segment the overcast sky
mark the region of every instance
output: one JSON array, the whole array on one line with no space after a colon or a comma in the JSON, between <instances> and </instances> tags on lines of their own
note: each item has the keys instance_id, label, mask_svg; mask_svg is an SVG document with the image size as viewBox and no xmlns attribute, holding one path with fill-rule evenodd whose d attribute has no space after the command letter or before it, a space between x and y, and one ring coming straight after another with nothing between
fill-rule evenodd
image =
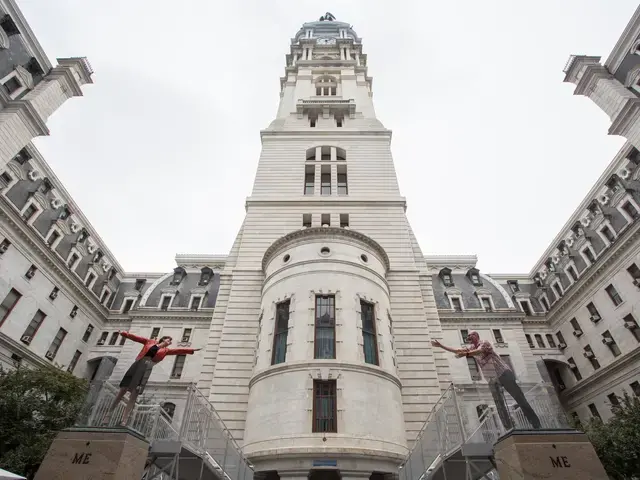
<instances>
[{"instance_id":1,"label":"overcast sky","mask_svg":"<svg viewBox=\"0 0 640 480\"><path fill-rule=\"evenodd\" d=\"M528 273L623 143L623 138L607 136L609 119L591 100L573 95L573 85L563 83L562 70L570 53L607 57L638 4L633 0L547 0L527 2L509 0L405 1L308 1L240 0L222 3L209 0L19 0L20 6L50 58L87 55L96 73L83 98L69 100L48 122L52 135L35 143L126 271L166 271L174 267L174 253L228 253L243 219L245 199L250 193L260 151L259 130L268 126L277 112L279 84L290 39L304 22L316 20L328 10L342 21L350 22L363 41L374 86L374 100L378 117L393 133L392 149L402 193L408 200L407 214L424 254L478 254L480 270L493 273Z\"/></svg>"}]
</instances>

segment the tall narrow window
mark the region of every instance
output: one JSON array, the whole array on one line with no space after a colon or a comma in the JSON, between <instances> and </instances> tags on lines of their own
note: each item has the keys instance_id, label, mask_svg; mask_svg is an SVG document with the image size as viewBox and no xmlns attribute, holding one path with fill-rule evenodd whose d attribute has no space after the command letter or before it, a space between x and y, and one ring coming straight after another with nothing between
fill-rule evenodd
<instances>
[{"instance_id":1,"label":"tall narrow window","mask_svg":"<svg viewBox=\"0 0 640 480\"><path fill-rule=\"evenodd\" d=\"M308 213L307 214L303 214L302 225L303 227L307 228L311 228L312 224L312 214Z\"/></svg>"},{"instance_id":2,"label":"tall narrow window","mask_svg":"<svg viewBox=\"0 0 640 480\"><path fill-rule=\"evenodd\" d=\"M582 376L577 366L573 357L571 357L567 359L567 360L570 366L570 368L573 374L577 381L578 381L582 380Z\"/></svg>"},{"instance_id":3,"label":"tall narrow window","mask_svg":"<svg viewBox=\"0 0 640 480\"><path fill-rule=\"evenodd\" d=\"M549 302L548 301L546 297L541 297L540 299L541 303L546 311L549 312L550 308Z\"/></svg>"},{"instance_id":4,"label":"tall narrow window","mask_svg":"<svg viewBox=\"0 0 640 480\"><path fill-rule=\"evenodd\" d=\"M7 239L3 239L1 243L0 241L0 255L2 255L7 251L11 244L11 242Z\"/></svg>"},{"instance_id":5,"label":"tall narrow window","mask_svg":"<svg viewBox=\"0 0 640 480\"><path fill-rule=\"evenodd\" d=\"M49 246L51 246L60 238L60 234L55 230L53 230L49 236L46 241Z\"/></svg>"},{"instance_id":6,"label":"tall narrow window","mask_svg":"<svg viewBox=\"0 0 640 480\"><path fill-rule=\"evenodd\" d=\"M73 372L82 354L82 352L78 350L76 350L73 357L72 358L67 369L68 372L71 373Z\"/></svg>"},{"instance_id":7,"label":"tall narrow window","mask_svg":"<svg viewBox=\"0 0 640 480\"><path fill-rule=\"evenodd\" d=\"M108 332L102 332L96 344L100 346L105 344L106 341L108 336ZM126 337L121 337L124 338Z\"/></svg>"},{"instance_id":8,"label":"tall narrow window","mask_svg":"<svg viewBox=\"0 0 640 480\"><path fill-rule=\"evenodd\" d=\"M54 338L48 350L45 355L46 359L52 360L54 359L63 341L67 334L67 331L61 328L60 328L58 332Z\"/></svg>"},{"instance_id":9,"label":"tall narrow window","mask_svg":"<svg viewBox=\"0 0 640 480\"><path fill-rule=\"evenodd\" d=\"M331 147L329 146L322 146L320 149L321 156L321 160L324 161L330 161L331 159Z\"/></svg>"},{"instance_id":10,"label":"tall narrow window","mask_svg":"<svg viewBox=\"0 0 640 480\"><path fill-rule=\"evenodd\" d=\"M20 299L22 295L15 289L11 289L0 305L0 327L4 323Z\"/></svg>"},{"instance_id":11,"label":"tall narrow window","mask_svg":"<svg viewBox=\"0 0 640 480\"><path fill-rule=\"evenodd\" d=\"M57 297L59 292L59 288L57 287L53 287L52 291L51 291L49 296L50 300L55 300Z\"/></svg>"},{"instance_id":12,"label":"tall narrow window","mask_svg":"<svg viewBox=\"0 0 640 480\"><path fill-rule=\"evenodd\" d=\"M471 357L466 357L472 381L478 381L482 379L477 363L475 359Z\"/></svg>"},{"instance_id":13,"label":"tall narrow window","mask_svg":"<svg viewBox=\"0 0 640 480\"><path fill-rule=\"evenodd\" d=\"M190 309L193 311L195 311L199 310L200 306L201 306L202 298L201 296L194 296L192 299Z\"/></svg>"},{"instance_id":14,"label":"tall narrow window","mask_svg":"<svg viewBox=\"0 0 640 480\"><path fill-rule=\"evenodd\" d=\"M529 302L525 301L520 301L520 306L523 312L527 316L531 316L532 314L531 308L530 307Z\"/></svg>"},{"instance_id":15,"label":"tall narrow window","mask_svg":"<svg viewBox=\"0 0 640 480\"><path fill-rule=\"evenodd\" d=\"M275 327L273 348L272 355L272 365L275 364L284 363L286 359L287 342L289 323L290 300L277 304L276 309Z\"/></svg>"},{"instance_id":16,"label":"tall narrow window","mask_svg":"<svg viewBox=\"0 0 640 480\"><path fill-rule=\"evenodd\" d=\"M559 330L556 334L558 341L561 345L565 345L566 347L566 343L563 335Z\"/></svg>"},{"instance_id":17,"label":"tall narrow window","mask_svg":"<svg viewBox=\"0 0 640 480\"><path fill-rule=\"evenodd\" d=\"M491 302L489 298L487 297L481 297L482 306L483 308L486 312L490 312L493 310Z\"/></svg>"},{"instance_id":18,"label":"tall narrow window","mask_svg":"<svg viewBox=\"0 0 640 480\"><path fill-rule=\"evenodd\" d=\"M314 195L315 181L315 167L312 165L307 165L305 168L305 182L304 195Z\"/></svg>"},{"instance_id":19,"label":"tall narrow window","mask_svg":"<svg viewBox=\"0 0 640 480\"><path fill-rule=\"evenodd\" d=\"M37 212L38 210L36 206L32 203L25 209L25 210L22 216L25 221L29 221Z\"/></svg>"},{"instance_id":20,"label":"tall narrow window","mask_svg":"<svg viewBox=\"0 0 640 480\"><path fill-rule=\"evenodd\" d=\"M568 267L567 265L566 271L573 282L575 282L579 279L578 278L577 272L573 265L569 265Z\"/></svg>"},{"instance_id":21,"label":"tall narrow window","mask_svg":"<svg viewBox=\"0 0 640 480\"><path fill-rule=\"evenodd\" d=\"M27 271L24 276L28 279L32 279L37 271L37 267L35 265L31 265L31 266Z\"/></svg>"},{"instance_id":22,"label":"tall narrow window","mask_svg":"<svg viewBox=\"0 0 640 480\"><path fill-rule=\"evenodd\" d=\"M450 297L452 307L454 311L462 311L462 304L460 298L456 297Z\"/></svg>"},{"instance_id":23,"label":"tall narrow window","mask_svg":"<svg viewBox=\"0 0 640 480\"><path fill-rule=\"evenodd\" d=\"M570 323L574 330L574 336L579 336L583 334L583 332L576 318L572 318L570 321Z\"/></svg>"},{"instance_id":24,"label":"tall narrow window","mask_svg":"<svg viewBox=\"0 0 640 480\"><path fill-rule=\"evenodd\" d=\"M113 332L109 341L109 345L115 345L117 342L119 336L119 332L115 331L117 332Z\"/></svg>"},{"instance_id":25,"label":"tall narrow window","mask_svg":"<svg viewBox=\"0 0 640 480\"><path fill-rule=\"evenodd\" d=\"M75 266L75 265L79 259L79 257L77 254L73 253L72 253L68 260L67 265L70 268L74 268Z\"/></svg>"},{"instance_id":26,"label":"tall narrow window","mask_svg":"<svg viewBox=\"0 0 640 480\"><path fill-rule=\"evenodd\" d=\"M640 342L640 329L633 314L627 314L623 319L625 328L629 330L638 342Z\"/></svg>"},{"instance_id":27,"label":"tall narrow window","mask_svg":"<svg viewBox=\"0 0 640 480\"><path fill-rule=\"evenodd\" d=\"M617 306L623 303L623 301L621 297L615 288L612 284L609 284L605 289L606 292L615 306Z\"/></svg>"},{"instance_id":28,"label":"tall narrow window","mask_svg":"<svg viewBox=\"0 0 640 480\"><path fill-rule=\"evenodd\" d=\"M71 311L70 312L69 316L72 318L74 318L76 317L78 312L78 308L77 306L73 306Z\"/></svg>"},{"instance_id":29,"label":"tall narrow window","mask_svg":"<svg viewBox=\"0 0 640 480\"><path fill-rule=\"evenodd\" d=\"M338 195L348 195L348 188L347 169L346 165L338 165L337 170Z\"/></svg>"},{"instance_id":30,"label":"tall narrow window","mask_svg":"<svg viewBox=\"0 0 640 480\"><path fill-rule=\"evenodd\" d=\"M601 320L601 316L595 305L591 302L586 305L586 307L590 315L590 320L595 323Z\"/></svg>"},{"instance_id":31,"label":"tall narrow window","mask_svg":"<svg viewBox=\"0 0 640 480\"><path fill-rule=\"evenodd\" d=\"M39 329L43 322L46 317L46 314L40 310L38 310L25 330L22 335L21 339L23 343L30 344L35 335Z\"/></svg>"},{"instance_id":32,"label":"tall narrow window","mask_svg":"<svg viewBox=\"0 0 640 480\"><path fill-rule=\"evenodd\" d=\"M190 328L185 328L182 335L181 340L182 343L186 343L190 342L191 335L192 333L192 329Z\"/></svg>"},{"instance_id":33,"label":"tall narrow window","mask_svg":"<svg viewBox=\"0 0 640 480\"><path fill-rule=\"evenodd\" d=\"M379 365L378 354L377 339L375 321L375 314L374 305L370 303L361 300L360 302L363 340L365 363L376 365Z\"/></svg>"},{"instance_id":34,"label":"tall narrow window","mask_svg":"<svg viewBox=\"0 0 640 480\"><path fill-rule=\"evenodd\" d=\"M497 343L505 343L500 329L493 329L493 334L495 339Z\"/></svg>"},{"instance_id":35,"label":"tall narrow window","mask_svg":"<svg viewBox=\"0 0 640 480\"><path fill-rule=\"evenodd\" d=\"M610 393L612 394L607 395L607 397L612 407L612 412L616 407L620 407L620 402L618 396L614 393Z\"/></svg>"},{"instance_id":36,"label":"tall narrow window","mask_svg":"<svg viewBox=\"0 0 640 480\"><path fill-rule=\"evenodd\" d=\"M166 295L162 297L161 305L160 309L164 311L168 310L169 306L171 305L172 297Z\"/></svg>"},{"instance_id":37,"label":"tall narrow window","mask_svg":"<svg viewBox=\"0 0 640 480\"><path fill-rule=\"evenodd\" d=\"M88 342L88 341L90 338L94 329L94 326L90 324L89 324L83 335L82 340L84 342Z\"/></svg>"},{"instance_id":38,"label":"tall narrow window","mask_svg":"<svg viewBox=\"0 0 640 480\"><path fill-rule=\"evenodd\" d=\"M631 202L626 202L622 207L622 208L625 212L630 217L633 219L637 218L639 214L637 210Z\"/></svg>"},{"instance_id":39,"label":"tall narrow window","mask_svg":"<svg viewBox=\"0 0 640 480\"><path fill-rule=\"evenodd\" d=\"M546 348L546 347L543 340L541 335L539 334L535 334L534 337L538 346L541 348Z\"/></svg>"},{"instance_id":40,"label":"tall narrow window","mask_svg":"<svg viewBox=\"0 0 640 480\"><path fill-rule=\"evenodd\" d=\"M177 355L175 359L173 367L171 373L171 378L176 379L181 378L181 377L184 367L186 360L186 355Z\"/></svg>"},{"instance_id":41,"label":"tall narrow window","mask_svg":"<svg viewBox=\"0 0 640 480\"><path fill-rule=\"evenodd\" d=\"M102 304L106 306L106 304L110 296L111 292L107 289L105 289L101 297L100 302Z\"/></svg>"},{"instance_id":42,"label":"tall narrow window","mask_svg":"<svg viewBox=\"0 0 640 480\"><path fill-rule=\"evenodd\" d=\"M597 359L590 345L586 345L584 348L584 355L590 362L595 370L599 369L600 367L599 361Z\"/></svg>"},{"instance_id":43,"label":"tall narrow window","mask_svg":"<svg viewBox=\"0 0 640 480\"><path fill-rule=\"evenodd\" d=\"M545 336L547 340L547 342L550 348L556 348L556 344L555 340L551 334L546 334Z\"/></svg>"},{"instance_id":44,"label":"tall narrow window","mask_svg":"<svg viewBox=\"0 0 640 480\"><path fill-rule=\"evenodd\" d=\"M335 359L335 297L332 295L316 295L315 316L315 353L314 358L319 359Z\"/></svg>"},{"instance_id":45,"label":"tall narrow window","mask_svg":"<svg viewBox=\"0 0 640 480\"><path fill-rule=\"evenodd\" d=\"M596 404L590 403L592 404L588 404L588 407L592 416L597 418L600 419L601 419L601 417L595 405Z\"/></svg>"},{"instance_id":46,"label":"tall narrow window","mask_svg":"<svg viewBox=\"0 0 640 480\"><path fill-rule=\"evenodd\" d=\"M91 287L92 283L95 279L96 277L93 273L89 273L85 281L85 285L88 287Z\"/></svg>"},{"instance_id":47,"label":"tall narrow window","mask_svg":"<svg viewBox=\"0 0 640 480\"><path fill-rule=\"evenodd\" d=\"M609 331L608 330L602 333L603 340L602 338L603 345L604 344L609 348L613 355L615 357L619 356L621 353L620 349Z\"/></svg>"},{"instance_id":48,"label":"tall narrow window","mask_svg":"<svg viewBox=\"0 0 640 480\"><path fill-rule=\"evenodd\" d=\"M588 246L582 250L583 255L585 256L589 263L590 264L594 264L596 261L595 257L591 249Z\"/></svg>"},{"instance_id":49,"label":"tall narrow window","mask_svg":"<svg viewBox=\"0 0 640 480\"><path fill-rule=\"evenodd\" d=\"M323 227L326 226L330 226L331 224L330 214L321 214L321 224Z\"/></svg>"},{"instance_id":50,"label":"tall narrow window","mask_svg":"<svg viewBox=\"0 0 640 480\"><path fill-rule=\"evenodd\" d=\"M349 214L340 214L340 227L342 228L349 227Z\"/></svg>"},{"instance_id":51,"label":"tall narrow window","mask_svg":"<svg viewBox=\"0 0 640 480\"><path fill-rule=\"evenodd\" d=\"M462 341L463 343L467 343L469 331L467 329L463 329L461 330L460 330Z\"/></svg>"},{"instance_id":52,"label":"tall narrow window","mask_svg":"<svg viewBox=\"0 0 640 480\"><path fill-rule=\"evenodd\" d=\"M324 381L318 380L314 380L313 385L313 419L312 432L337 433L337 415L336 380L330 380Z\"/></svg>"},{"instance_id":53,"label":"tall narrow window","mask_svg":"<svg viewBox=\"0 0 640 480\"><path fill-rule=\"evenodd\" d=\"M609 243L613 243L615 240L615 235L611 229L607 226L605 224L600 231L604 237Z\"/></svg>"},{"instance_id":54,"label":"tall narrow window","mask_svg":"<svg viewBox=\"0 0 640 480\"><path fill-rule=\"evenodd\" d=\"M533 342L532 338L530 334L525 334L525 337L530 348L535 348L535 346Z\"/></svg>"},{"instance_id":55,"label":"tall narrow window","mask_svg":"<svg viewBox=\"0 0 640 480\"><path fill-rule=\"evenodd\" d=\"M152 327L152 332L149 338L152 339L157 339L159 335L160 331L160 327L154 327L153 329Z\"/></svg>"},{"instance_id":56,"label":"tall narrow window","mask_svg":"<svg viewBox=\"0 0 640 480\"><path fill-rule=\"evenodd\" d=\"M129 312L132 308L135 301L135 299L129 298L130 299L126 299L123 308L122 313L125 314Z\"/></svg>"},{"instance_id":57,"label":"tall narrow window","mask_svg":"<svg viewBox=\"0 0 640 480\"><path fill-rule=\"evenodd\" d=\"M323 165L321 168L321 195L326 196L331 196L331 173L329 165Z\"/></svg>"}]
</instances>

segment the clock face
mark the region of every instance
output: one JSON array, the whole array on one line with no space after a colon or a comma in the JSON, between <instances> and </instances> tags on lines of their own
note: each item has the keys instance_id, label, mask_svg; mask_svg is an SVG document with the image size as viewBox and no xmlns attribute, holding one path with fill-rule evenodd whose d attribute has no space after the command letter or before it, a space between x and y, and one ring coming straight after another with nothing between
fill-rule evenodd
<instances>
[{"instance_id":1,"label":"clock face","mask_svg":"<svg viewBox=\"0 0 640 480\"><path fill-rule=\"evenodd\" d=\"M325 37L321 37L317 39L317 44L320 45L330 45L335 44L335 38Z\"/></svg>"}]
</instances>

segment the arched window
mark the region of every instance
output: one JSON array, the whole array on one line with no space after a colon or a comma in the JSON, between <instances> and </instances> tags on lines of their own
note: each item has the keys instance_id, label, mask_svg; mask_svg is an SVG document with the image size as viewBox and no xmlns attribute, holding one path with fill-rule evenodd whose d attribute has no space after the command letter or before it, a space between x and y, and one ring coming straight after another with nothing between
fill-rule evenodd
<instances>
[{"instance_id":1,"label":"arched window","mask_svg":"<svg viewBox=\"0 0 640 480\"><path fill-rule=\"evenodd\" d=\"M325 145L326 146L314 147L308 148L305 155L306 161L314 161L318 160L323 161L332 161L330 160L346 161L346 151L340 147L336 147ZM319 149L319 155L317 154ZM335 154L332 152L335 151Z\"/></svg>"},{"instance_id":2,"label":"arched window","mask_svg":"<svg viewBox=\"0 0 640 480\"><path fill-rule=\"evenodd\" d=\"M176 406L174 403L170 402L166 402L162 404L163 413L170 419L172 419L174 415Z\"/></svg>"},{"instance_id":3,"label":"arched window","mask_svg":"<svg viewBox=\"0 0 640 480\"><path fill-rule=\"evenodd\" d=\"M312 161L316 160L316 147L312 147L306 150L306 160L308 161Z\"/></svg>"},{"instance_id":4,"label":"arched window","mask_svg":"<svg viewBox=\"0 0 640 480\"><path fill-rule=\"evenodd\" d=\"M340 148L336 148L336 160L345 161L346 161L346 152L344 149Z\"/></svg>"},{"instance_id":5,"label":"arched window","mask_svg":"<svg viewBox=\"0 0 640 480\"><path fill-rule=\"evenodd\" d=\"M316 96L333 96L337 95L337 82L336 78L328 75L324 75L316 80L315 84L316 88Z\"/></svg>"}]
</instances>

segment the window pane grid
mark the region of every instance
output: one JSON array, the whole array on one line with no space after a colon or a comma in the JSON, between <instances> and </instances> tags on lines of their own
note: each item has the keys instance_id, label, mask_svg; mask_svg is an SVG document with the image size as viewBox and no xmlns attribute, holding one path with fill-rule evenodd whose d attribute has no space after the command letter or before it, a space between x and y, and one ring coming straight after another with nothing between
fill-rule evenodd
<instances>
[{"instance_id":1,"label":"window pane grid","mask_svg":"<svg viewBox=\"0 0 640 480\"><path fill-rule=\"evenodd\" d=\"M314 381L314 409L313 432L337 432L337 425L336 418L337 414L336 395L336 385L335 381Z\"/></svg>"},{"instance_id":2,"label":"window pane grid","mask_svg":"<svg viewBox=\"0 0 640 480\"><path fill-rule=\"evenodd\" d=\"M375 325L374 305L367 302L362 301L360 302L361 310L362 330L363 336L363 343L365 363L378 365L378 358L377 339Z\"/></svg>"},{"instance_id":3,"label":"window pane grid","mask_svg":"<svg viewBox=\"0 0 640 480\"><path fill-rule=\"evenodd\" d=\"M286 354L289 318L290 302L286 301L277 305L276 310L276 320L273 349L272 364L282 363L286 361Z\"/></svg>"},{"instance_id":4,"label":"window pane grid","mask_svg":"<svg viewBox=\"0 0 640 480\"><path fill-rule=\"evenodd\" d=\"M319 359L335 359L335 296L316 296L315 340L315 353L314 358Z\"/></svg>"}]
</instances>

